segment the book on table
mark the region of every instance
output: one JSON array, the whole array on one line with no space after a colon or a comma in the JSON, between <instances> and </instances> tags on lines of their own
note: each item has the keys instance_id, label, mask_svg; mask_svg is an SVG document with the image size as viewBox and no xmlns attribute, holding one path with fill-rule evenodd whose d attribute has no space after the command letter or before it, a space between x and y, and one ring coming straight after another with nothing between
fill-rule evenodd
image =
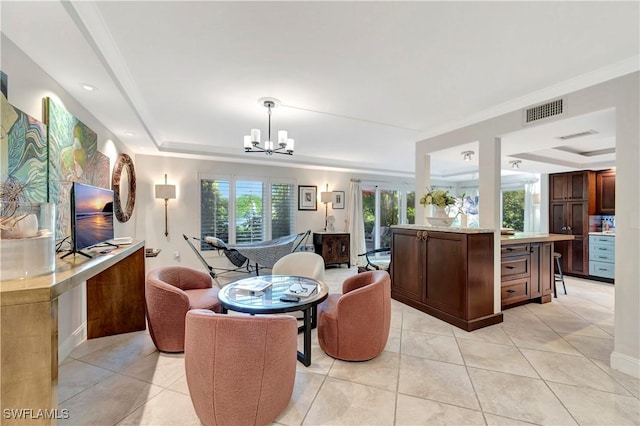
<instances>
[{"instance_id":1,"label":"book on table","mask_svg":"<svg viewBox=\"0 0 640 426\"><path fill-rule=\"evenodd\" d=\"M239 290L256 293L262 292L271 286L271 282L262 279L255 277L257 278L252 278L243 280L243 281L238 283L235 288Z\"/></svg>"},{"instance_id":2,"label":"book on table","mask_svg":"<svg viewBox=\"0 0 640 426\"><path fill-rule=\"evenodd\" d=\"M298 297L301 298L305 298L309 296L314 293L317 289L317 285L315 284L293 283L284 293L285 295Z\"/></svg>"}]
</instances>

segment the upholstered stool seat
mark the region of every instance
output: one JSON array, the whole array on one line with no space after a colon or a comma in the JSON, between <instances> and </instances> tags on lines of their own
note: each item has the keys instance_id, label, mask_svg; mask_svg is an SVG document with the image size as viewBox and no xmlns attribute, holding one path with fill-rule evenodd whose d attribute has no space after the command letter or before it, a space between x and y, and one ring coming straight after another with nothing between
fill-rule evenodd
<instances>
[{"instance_id":1,"label":"upholstered stool seat","mask_svg":"<svg viewBox=\"0 0 640 426\"><path fill-rule=\"evenodd\" d=\"M145 294L146 311L151 338L158 349L164 352L184 352L185 315L190 309L206 309L221 313L221 306L217 297L218 289L212 287L211 277L206 273L190 268L178 266L156 268L146 275Z\"/></svg>"}]
</instances>

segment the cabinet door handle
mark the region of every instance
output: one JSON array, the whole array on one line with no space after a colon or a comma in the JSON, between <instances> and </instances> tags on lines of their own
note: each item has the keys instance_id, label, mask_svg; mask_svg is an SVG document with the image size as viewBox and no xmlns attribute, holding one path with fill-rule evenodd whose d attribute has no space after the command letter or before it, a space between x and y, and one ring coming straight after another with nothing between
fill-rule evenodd
<instances>
[{"instance_id":1,"label":"cabinet door handle","mask_svg":"<svg viewBox=\"0 0 640 426\"><path fill-rule=\"evenodd\" d=\"M509 290L508 288L507 293L512 294L510 293L514 293L517 291L510 289Z\"/></svg>"},{"instance_id":2,"label":"cabinet door handle","mask_svg":"<svg viewBox=\"0 0 640 426\"><path fill-rule=\"evenodd\" d=\"M567 229L566 225L565 227L564 225L561 229L562 231L566 231Z\"/></svg>"},{"instance_id":3,"label":"cabinet door handle","mask_svg":"<svg viewBox=\"0 0 640 426\"><path fill-rule=\"evenodd\" d=\"M514 267L512 266L505 266L506 269L514 269Z\"/></svg>"},{"instance_id":4,"label":"cabinet door handle","mask_svg":"<svg viewBox=\"0 0 640 426\"><path fill-rule=\"evenodd\" d=\"M509 253L510 252L514 250L516 249L509 247L506 249Z\"/></svg>"},{"instance_id":5,"label":"cabinet door handle","mask_svg":"<svg viewBox=\"0 0 640 426\"><path fill-rule=\"evenodd\" d=\"M422 232L424 231L417 231L416 238L416 239L421 240L422 238Z\"/></svg>"}]
</instances>

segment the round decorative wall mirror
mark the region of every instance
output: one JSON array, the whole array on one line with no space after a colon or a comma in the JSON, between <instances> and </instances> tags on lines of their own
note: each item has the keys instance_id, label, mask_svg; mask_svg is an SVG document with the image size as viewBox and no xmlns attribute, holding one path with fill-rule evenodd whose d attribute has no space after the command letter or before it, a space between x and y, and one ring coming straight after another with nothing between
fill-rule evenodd
<instances>
[{"instance_id":1,"label":"round decorative wall mirror","mask_svg":"<svg viewBox=\"0 0 640 426\"><path fill-rule=\"evenodd\" d=\"M127 222L131 217L135 205L136 181L135 172L133 162L130 156L124 153L119 155L114 167L112 178L112 188L114 192L114 213L119 222ZM125 208L123 210L121 200L127 199Z\"/></svg>"}]
</instances>

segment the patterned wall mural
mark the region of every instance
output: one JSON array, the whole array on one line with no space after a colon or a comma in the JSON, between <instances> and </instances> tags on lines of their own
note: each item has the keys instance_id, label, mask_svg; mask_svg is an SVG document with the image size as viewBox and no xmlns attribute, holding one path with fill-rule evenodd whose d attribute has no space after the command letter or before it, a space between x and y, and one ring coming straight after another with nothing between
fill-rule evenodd
<instances>
[{"instance_id":1,"label":"patterned wall mural","mask_svg":"<svg viewBox=\"0 0 640 426\"><path fill-rule=\"evenodd\" d=\"M4 96L0 94L0 114L2 118L0 161L2 172L2 179L10 177L28 184L23 193L27 202L47 202L47 132L46 125L11 105Z\"/></svg>"},{"instance_id":2,"label":"patterned wall mural","mask_svg":"<svg viewBox=\"0 0 640 426\"><path fill-rule=\"evenodd\" d=\"M65 109L50 98L45 98L45 119L48 126L49 160L49 201L56 204L56 238L60 239L70 235L70 192L73 181L104 188L110 188L109 169L109 158L97 150L97 134L80 121Z\"/></svg>"}]
</instances>

